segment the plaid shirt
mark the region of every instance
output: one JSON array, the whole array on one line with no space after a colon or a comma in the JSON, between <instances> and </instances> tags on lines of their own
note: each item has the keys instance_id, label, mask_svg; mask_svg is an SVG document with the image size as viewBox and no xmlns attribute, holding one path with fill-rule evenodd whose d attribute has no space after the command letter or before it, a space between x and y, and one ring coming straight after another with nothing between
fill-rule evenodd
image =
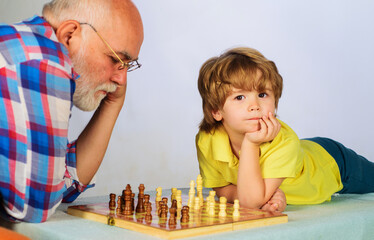
<instances>
[{"instance_id":1,"label":"plaid shirt","mask_svg":"<svg viewBox=\"0 0 374 240\"><path fill-rule=\"evenodd\" d=\"M75 143L69 144L67 139L68 125L72 107L72 97L75 87L74 81L77 77L72 68L67 49L59 43L53 29L43 18L36 16L21 23L13 25L0 25L0 197L7 217L11 220L16 220L32 222L43 222L54 212L61 201L71 202L83 191L95 184L83 185L77 181Z\"/></svg>"}]
</instances>

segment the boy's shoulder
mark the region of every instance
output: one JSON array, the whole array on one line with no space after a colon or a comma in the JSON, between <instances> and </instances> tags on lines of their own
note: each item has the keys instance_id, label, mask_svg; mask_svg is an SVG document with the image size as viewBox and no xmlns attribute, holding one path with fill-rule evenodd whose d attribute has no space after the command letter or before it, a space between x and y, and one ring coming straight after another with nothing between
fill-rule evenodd
<instances>
[{"instance_id":1,"label":"boy's shoulder","mask_svg":"<svg viewBox=\"0 0 374 240\"><path fill-rule=\"evenodd\" d=\"M206 144L213 141L214 142L220 142L227 143L225 142L229 141L229 137L224 128L225 127L220 127L218 128L213 130L209 132L208 132L201 130L197 133L196 138L196 143L202 144Z\"/></svg>"},{"instance_id":2,"label":"boy's shoulder","mask_svg":"<svg viewBox=\"0 0 374 240\"><path fill-rule=\"evenodd\" d=\"M232 152L231 149L229 137L223 127L220 127L210 132L201 131L201 130L197 133L196 138L196 146L200 151L208 153L208 152L215 153L221 153L225 155Z\"/></svg>"}]
</instances>

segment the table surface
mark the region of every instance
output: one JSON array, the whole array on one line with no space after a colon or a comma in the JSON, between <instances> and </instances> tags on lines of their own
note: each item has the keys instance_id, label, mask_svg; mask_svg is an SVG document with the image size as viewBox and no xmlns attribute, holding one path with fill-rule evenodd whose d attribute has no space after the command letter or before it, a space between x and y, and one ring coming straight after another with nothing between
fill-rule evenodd
<instances>
[{"instance_id":1,"label":"table surface","mask_svg":"<svg viewBox=\"0 0 374 240\"><path fill-rule=\"evenodd\" d=\"M289 219L288 223L235 231L188 238L184 239L249 239L253 240L258 239L264 240L287 239L337 239L341 240L346 239L374 239L374 193L368 194L344 194L332 196L332 201L317 205L288 205L284 213L288 215ZM66 212L68 206L105 202L108 202L108 196L78 198L74 203L68 204L61 204L54 215L46 223L20 223L8 225L8 227L33 239L44 240L66 240L78 240L88 239L92 240L115 239L158 239L156 237L84 219L69 215ZM170 190L163 190L163 196L170 196ZM155 191L146 193L154 194ZM184 192L189 190L184 188Z\"/></svg>"}]
</instances>

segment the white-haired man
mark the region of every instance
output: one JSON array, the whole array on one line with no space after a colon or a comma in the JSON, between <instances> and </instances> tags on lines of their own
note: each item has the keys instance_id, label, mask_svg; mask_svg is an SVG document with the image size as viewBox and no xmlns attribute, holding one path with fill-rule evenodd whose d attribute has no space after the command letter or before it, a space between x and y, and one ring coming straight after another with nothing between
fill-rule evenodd
<instances>
[{"instance_id":1,"label":"white-haired man","mask_svg":"<svg viewBox=\"0 0 374 240\"><path fill-rule=\"evenodd\" d=\"M141 17L135 5L130 0L54 0L44 6L43 17L36 16L15 25L0 25L0 194L2 210L2 216L12 221L43 222L51 216L61 201L71 202L84 190L94 185L93 179L103 159L115 123L124 103L127 81L127 73L140 67L137 59L143 40L143 29ZM84 111L96 110L89 123L76 141L68 144L67 135L68 124L73 104Z\"/></svg>"}]
</instances>

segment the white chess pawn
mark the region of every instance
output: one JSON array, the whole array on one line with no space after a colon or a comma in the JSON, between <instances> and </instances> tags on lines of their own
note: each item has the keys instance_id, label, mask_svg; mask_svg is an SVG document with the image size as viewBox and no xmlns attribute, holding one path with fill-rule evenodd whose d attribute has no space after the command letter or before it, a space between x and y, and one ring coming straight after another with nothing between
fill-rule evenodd
<instances>
[{"instance_id":1,"label":"white chess pawn","mask_svg":"<svg viewBox=\"0 0 374 240\"><path fill-rule=\"evenodd\" d=\"M219 209L220 209L219 213L219 217L226 217L226 207L227 199L224 197L220 197L220 202Z\"/></svg>"},{"instance_id":2,"label":"white chess pawn","mask_svg":"<svg viewBox=\"0 0 374 240\"><path fill-rule=\"evenodd\" d=\"M216 193L215 191L210 191L209 193L209 197L213 200L210 201L215 201L215 197Z\"/></svg>"},{"instance_id":3,"label":"white chess pawn","mask_svg":"<svg viewBox=\"0 0 374 240\"><path fill-rule=\"evenodd\" d=\"M240 217L239 206L239 201L240 200L236 199L234 201L234 207L233 205L234 209L233 214L233 218L238 218Z\"/></svg>"},{"instance_id":4,"label":"white chess pawn","mask_svg":"<svg viewBox=\"0 0 374 240\"><path fill-rule=\"evenodd\" d=\"M215 216L215 202L214 201L210 201L209 204L209 213L208 211L209 216Z\"/></svg>"}]
</instances>

